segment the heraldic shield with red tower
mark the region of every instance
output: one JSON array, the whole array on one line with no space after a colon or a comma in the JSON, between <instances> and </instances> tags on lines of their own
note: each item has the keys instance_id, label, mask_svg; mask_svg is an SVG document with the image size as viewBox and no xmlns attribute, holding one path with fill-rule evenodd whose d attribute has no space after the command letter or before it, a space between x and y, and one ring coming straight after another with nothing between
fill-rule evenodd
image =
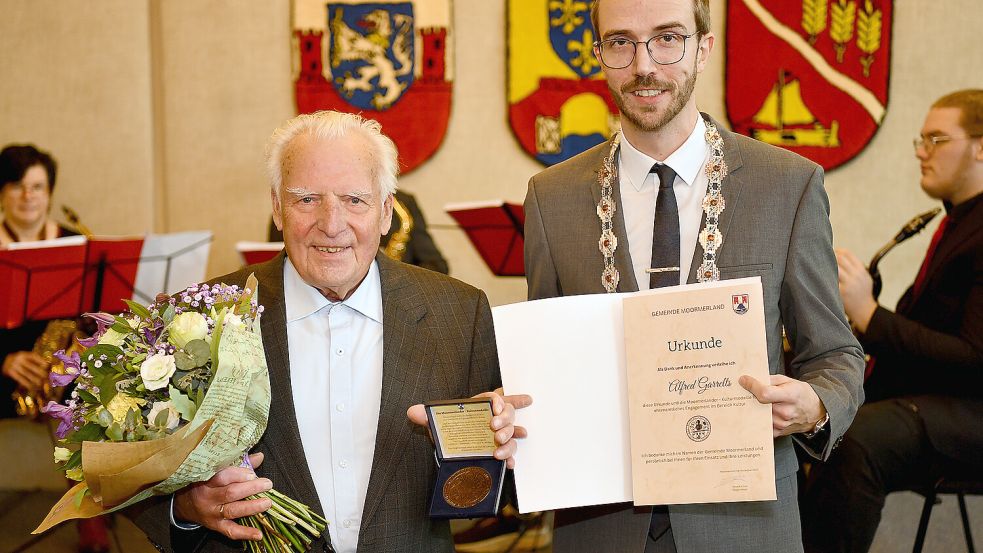
<instances>
[{"instance_id":1,"label":"heraldic shield with red tower","mask_svg":"<svg viewBox=\"0 0 983 553\"><path fill-rule=\"evenodd\" d=\"M299 114L326 109L356 113L380 122L385 133L396 143L400 156L401 170L405 173L413 170L434 154L443 140L449 120L452 88L449 33L451 0L420 0L397 2L364 2L340 0L328 3L305 0L295 0L293 9L295 98Z\"/></svg>"},{"instance_id":2,"label":"heraldic shield with red tower","mask_svg":"<svg viewBox=\"0 0 983 553\"><path fill-rule=\"evenodd\" d=\"M796 152L829 169L839 166L858 155L874 136L884 118L888 99L892 18L892 0L727 0L726 108L731 125L735 131Z\"/></svg>"}]
</instances>

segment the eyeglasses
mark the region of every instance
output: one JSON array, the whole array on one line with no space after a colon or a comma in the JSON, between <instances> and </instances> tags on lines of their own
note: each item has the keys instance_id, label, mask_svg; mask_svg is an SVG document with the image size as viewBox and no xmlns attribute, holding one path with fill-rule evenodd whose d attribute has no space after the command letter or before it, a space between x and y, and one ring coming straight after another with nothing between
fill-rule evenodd
<instances>
[{"instance_id":1,"label":"eyeglasses","mask_svg":"<svg viewBox=\"0 0 983 553\"><path fill-rule=\"evenodd\" d=\"M952 137L945 135L934 135L932 136L920 136L913 139L913 145L917 153L918 149L923 149L927 154L931 154L938 145L946 142L962 140L970 140L980 138L980 136Z\"/></svg>"},{"instance_id":2,"label":"eyeglasses","mask_svg":"<svg viewBox=\"0 0 983 553\"><path fill-rule=\"evenodd\" d=\"M671 32L657 35L645 41L634 41L624 38L615 38L594 43L595 53L604 65L612 69L619 69L627 67L633 63L638 44L644 44L651 60L660 65L669 65L677 63L685 56L687 39L694 37L697 33L686 35Z\"/></svg>"},{"instance_id":3,"label":"eyeglasses","mask_svg":"<svg viewBox=\"0 0 983 553\"><path fill-rule=\"evenodd\" d=\"M10 181L2 186L0 189L6 192L10 192L17 195L28 193L35 195L47 193L50 192L46 183L34 183L26 184L22 181Z\"/></svg>"}]
</instances>

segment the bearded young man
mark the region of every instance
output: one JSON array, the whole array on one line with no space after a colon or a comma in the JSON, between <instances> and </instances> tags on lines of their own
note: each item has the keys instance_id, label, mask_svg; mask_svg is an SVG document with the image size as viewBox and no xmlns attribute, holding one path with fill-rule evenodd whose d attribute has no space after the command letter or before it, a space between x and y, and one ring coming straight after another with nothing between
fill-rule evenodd
<instances>
[{"instance_id":1,"label":"bearded young man","mask_svg":"<svg viewBox=\"0 0 983 553\"><path fill-rule=\"evenodd\" d=\"M778 501L661 506L637 509L628 504L557 511L554 550L565 552L795 552L802 551L792 435L818 458L826 458L850 424L862 399L863 354L847 323L837 289L837 278L822 168L796 155L731 133L697 109L693 92L698 75L704 70L714 44L707 0L594 0L591 15L598 40L594 49L621 114L622 132L605 143L531 178L525 204L525 263L530 299L593 293L623 292L709 280L761 276L764 295L770 382L759 382L745 375L739 382L761 402L772 405ZM782 361L783 328L795 353L787 376Z\"/></svg>"}]
</instances>

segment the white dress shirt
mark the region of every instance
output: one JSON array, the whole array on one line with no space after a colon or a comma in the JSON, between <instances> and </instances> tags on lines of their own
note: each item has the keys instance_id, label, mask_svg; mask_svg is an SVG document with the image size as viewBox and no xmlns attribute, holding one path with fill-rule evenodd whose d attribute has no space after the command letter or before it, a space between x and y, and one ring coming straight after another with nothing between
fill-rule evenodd
<instances>
[{"instance_id":1,"label":"white dress shirt","mask_svg":"<svg viewBox=\"0 0 983 553\"><path fill-rule=\"evenodd\" d=\"M621 204L617 207L623 210L630 256L633 270L639 290L649 289L649 274L645 270L651 267L654 218L659 185L657 175L650 172L654 164L659 162L636 149L626 138L622 135L618 169ZM694 129L690 135L680 147L661 162L673 169L676 174L673 189L678 209L680 230L680 266L679 283L686 284L698 238L703 214L702 203L708 187L708 179L703 169L709 157L710 149L705 139L706 124L698 114Z\"/></svg>"},{"instance_id":2,"label":"white dress shirt","mask_svg":"<svg viewBox=\"0 0 983 553\"><path fill-rule=\"evenodd\" d=\"M373 458L381 401L383 366L383 310L380 278L377 263L373 262L366 277L348 299L332 303L316 289L305 283L288 259L284 264L284 293L292 394L304 453L326 519L333 547L339 553L348 553L356 550L360 525Z\"/></svg>"}]
</instances>

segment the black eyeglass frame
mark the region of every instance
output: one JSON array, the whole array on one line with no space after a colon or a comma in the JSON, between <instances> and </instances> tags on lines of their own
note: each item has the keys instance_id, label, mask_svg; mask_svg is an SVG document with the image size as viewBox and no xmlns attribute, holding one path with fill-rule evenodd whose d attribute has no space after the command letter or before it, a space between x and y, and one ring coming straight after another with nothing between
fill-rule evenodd
<instances>
[{"instance_id":1,"label":"black eyeglass frame","mask_svg":"<svg viewBox=\"0 0 983 553\"><path fill-rule=\"evenodd\" d=\"M661 65L672 65L678 63L685 58L688 39L698 36L698 32L687 34L683 34L675 32L668 32L655 35L644 41L635 41L625 38L615 38L598 41L593 42L595 57L606 67L613 69L622 69L630 66L634 61L637 54L637 48L639 44L645 44L647 54L652 62ZM654 40L669 35L680 36L683 40L683 46L681 54L677 60L670 62L661 62L655 59L648 45ZM628 42L633 44L632 55L631 59L623 66L613 66L608 64L603 58L601 47L606 43L614 42L621 41Z\"/></svg>"}]
</instances>

